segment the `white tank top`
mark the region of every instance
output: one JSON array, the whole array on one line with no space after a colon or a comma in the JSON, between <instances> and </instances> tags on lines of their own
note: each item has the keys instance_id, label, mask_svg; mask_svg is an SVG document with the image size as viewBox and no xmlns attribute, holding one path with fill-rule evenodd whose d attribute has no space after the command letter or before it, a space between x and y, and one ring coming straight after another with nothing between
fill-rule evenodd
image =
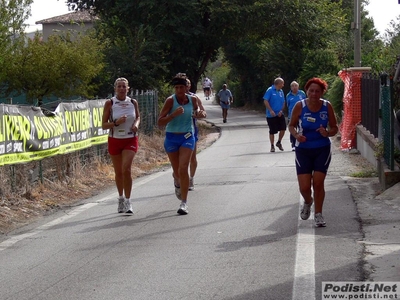
<instances>
[{"instance_id":1,"label":"white tank top","mask_svg":"<svg viewBox=\"0 0 400 300\"><path fill-rule=\"evenodd\" d=\"M136 112L135 107L131 98L127 97L125 100L121 101L114 97L110 100L112 101L111 112L111 117L112 121L113 121L125 115L127 117L126 122L110 129L109 136L119 139L131 138L135 136L135 134L132 130L132 127L136 119Z\"/></svg>"}]
</instances>

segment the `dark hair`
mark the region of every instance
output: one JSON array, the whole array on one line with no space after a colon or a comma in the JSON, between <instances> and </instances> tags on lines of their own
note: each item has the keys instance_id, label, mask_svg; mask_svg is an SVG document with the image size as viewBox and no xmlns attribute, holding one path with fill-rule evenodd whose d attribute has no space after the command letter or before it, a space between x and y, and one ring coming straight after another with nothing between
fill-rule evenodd
<instances>
[{"instance_id":1,"label":"dark hair","mask_svg":"<svg viewBox=\"0 0 400 300\"><path fill-rule=\"evenodd\" d=\"M327 82L320 78L315 77L309 80L308 80L305 86L305 88L306 92L312 83L319 85L321 88L323 93L327 92L328 86Z\"/></svg>"},{"instance_id":2,"label":"dark hair","mask_svg":"<svg viewBox=\"0 0 400 300\"><path fill-rule=\"evenodd\" d=\"M178 85L185 85L186 87L187 83L187 77L185 73L179 73L172 79L171 83L173 86Z\"/></svg>"}]
</instances>

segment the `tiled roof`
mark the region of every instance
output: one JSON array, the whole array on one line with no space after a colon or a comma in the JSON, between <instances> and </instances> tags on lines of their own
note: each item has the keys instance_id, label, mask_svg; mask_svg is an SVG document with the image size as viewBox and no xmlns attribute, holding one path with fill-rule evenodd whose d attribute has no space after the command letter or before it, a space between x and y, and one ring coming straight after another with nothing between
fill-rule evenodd
<instances>
[{"instance_id":1,"label":"tiled roof","mask_svg":"<svg viewBox=\"0 0 400 300\"><path fill-rule=\"evenodd\" d=\"M45 19L35 22L35 24L57 24L59 23L64 24L68 24L72 22L81 23L92 23L93 21L98 19L97 17L93 16L87 11L76 11L78 12L73 12L66 14L46 19Z\"/></svg>"}]
</instances>

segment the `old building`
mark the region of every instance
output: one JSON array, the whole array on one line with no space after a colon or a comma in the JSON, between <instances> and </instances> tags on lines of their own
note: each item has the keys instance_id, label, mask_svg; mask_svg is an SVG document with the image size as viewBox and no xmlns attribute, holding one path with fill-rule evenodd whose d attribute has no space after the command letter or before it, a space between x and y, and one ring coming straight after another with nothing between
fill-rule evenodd
<instances>
[{"instance_id":1,"label":"old building","mask_svg":"<svg viewBox=\"0 0 400 300\"><path fill-rule=\"evenodd\" d=\"M97 19L97 17L90 15L90 13L86 11L79 11L77 12L73 12L66 14L42 20L35 22L35 24L41 24L43 28L42 31L44 40L47 40L50 35L57 34L63 34L67 32L75 33L84 32L94 27L94 23Z\"/></svg>"}]
</instances>

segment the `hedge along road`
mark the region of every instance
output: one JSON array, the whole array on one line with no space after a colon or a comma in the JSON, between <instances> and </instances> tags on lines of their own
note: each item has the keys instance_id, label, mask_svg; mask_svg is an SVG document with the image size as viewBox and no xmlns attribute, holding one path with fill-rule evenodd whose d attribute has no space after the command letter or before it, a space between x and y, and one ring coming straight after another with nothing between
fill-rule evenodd
<instances>
[{"instance_id":1,"label":"hedge along road","mask_svg":"<svg viewBox=\"0 0 400 300\"><path fill-rule=\"evenodd\" d=\"M263 114L229 109L228 122L223 124L220 107L202 98L208 114L207 120L221 127L221 136L213 145L198 154L198 167L195 179L195 190L190 192L188 198L189 214L183 217L176 214L180 202L175 197L171 168L136 180L132 189L134 215L117 214L116 188L82 202L80 206L46 218L40 222L11 235L0 243L0 287L3 299L241 299L321 299L321 281L362 281L359 265L362 248L354 241L361 239L356 212L348 187L341 178L333 176L327 176L324 212L327 228L313 228L313 220L299 221L300 199L294 165L294 153L290 148L288 131L282 143L286 151L269 153L268 128Z\"/></svg>"}]
</instances>

